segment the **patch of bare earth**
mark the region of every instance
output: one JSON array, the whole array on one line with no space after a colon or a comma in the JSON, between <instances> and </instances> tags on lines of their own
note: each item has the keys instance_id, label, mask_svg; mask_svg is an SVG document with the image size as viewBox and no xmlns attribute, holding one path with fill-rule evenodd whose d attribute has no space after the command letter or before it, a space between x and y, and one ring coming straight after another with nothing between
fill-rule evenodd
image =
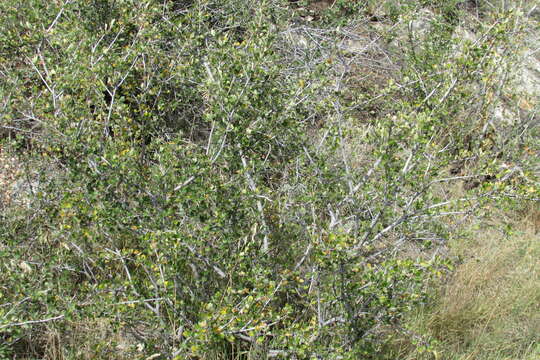
<instances>
[{"instance_id":1,"label":"patch of bare earth","mask_svg":"<svg viewBox=\"0 0 540 360\"><path fill-rule=\"evenodd\" d=\"M0 145L0 211L12 204L14 196L13 189L16 182L20 173L20 168L18 164L17 158Z\"/></svg>"}]
</instances>

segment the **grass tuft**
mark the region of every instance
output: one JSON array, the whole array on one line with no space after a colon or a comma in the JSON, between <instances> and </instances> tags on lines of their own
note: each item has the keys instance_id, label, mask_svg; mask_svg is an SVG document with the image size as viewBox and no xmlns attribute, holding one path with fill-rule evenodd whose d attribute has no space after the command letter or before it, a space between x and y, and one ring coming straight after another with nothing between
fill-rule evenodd
<instances>
[{"instance_id":1,"label":"grass tuft","mask_svg":"<svg viewBox=\"0 0 540 360\"><path fill-rule=\"evenodd\" d=\"M426 335L432 341L432 349L419 354L417 349L401 340L400 345L402 358L426 358L456 360L482 360L537 359L540 354L540 243L538 237L538 216L540 212L536 205L520 213L520 219L514 219L517 223L514 230L510 231L499 223L485 223L471 231L468 241L455 241L450 245L453 252L457 257L463 259L450 280L438 289L438 294L434 303L419 310L413 317L410 323L415 332Z\"/></svg>"}]
</instances>

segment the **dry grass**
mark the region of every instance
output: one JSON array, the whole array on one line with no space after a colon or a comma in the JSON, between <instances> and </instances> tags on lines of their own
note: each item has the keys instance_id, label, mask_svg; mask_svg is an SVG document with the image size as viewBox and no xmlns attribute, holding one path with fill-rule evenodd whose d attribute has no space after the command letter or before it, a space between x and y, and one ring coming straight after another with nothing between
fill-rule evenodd
<instances>
[{"instance_id":1,"label":"dry grass","mask_svg":"<svg viewBox=\"0 0 540 360\"><path fill-rule=\"evenodd\" d=\"M64 334L60 344L62 351L65 355L65 359L79 359L83 360L98 359L133 359L133 360L145 358L143 351L144 347L139 341L112 320L103 318L101 319L89 320L86 322L81 321L70 323L67 330ZM59 360L64 359L64 357L50 357L49 360Z\"/></svg>"},{"instance_id":2,"label":"dry grass","mask_svg":"<svg viewBox=\"0 0 540 360\"><path fill-rule=\"evenodd\" d=\"M102 319L90 319L64 323L64 328L60 331L57 327L39 326L32 330L31 335L19 340L14 348L18 359L25 360L37 359L50 360L100 360L104 359L133 360L140 360L148 358L144 354L145 345L139 341L128 331L113 320L101 318Z\"/></svg>"},{"instance_id":3,"label":"dry grass","mask_svg":"<svg viewBox=\"0 0 540 360\"><path fill-rule=\"evenodd\" d=\"M410 322L418 333L425 333L428 337L436 340L435 352L419 354L411 350L412 346L402 339L400 343L403 358L415 359L426 358L461 360L536 359L540 358L540 243L538 235L538 226L540 222L540 209L536 203L517 213L514 219L497 217L497 221L482 224L471 230L468 241L456 241L450 245L454 254L463 260L448 283L440 288L436 303L429 308L421 309ZM511 231L500 222L511 221L516 222Z\"/></svg>"}]
</instances>

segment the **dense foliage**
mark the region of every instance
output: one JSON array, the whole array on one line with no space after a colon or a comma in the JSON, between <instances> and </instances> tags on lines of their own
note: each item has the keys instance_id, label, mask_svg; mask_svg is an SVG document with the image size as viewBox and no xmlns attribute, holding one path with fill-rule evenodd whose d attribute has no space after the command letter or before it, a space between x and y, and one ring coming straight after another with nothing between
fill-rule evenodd
<instances>
[{"instance_id":1,"label":"dense foliage","mask_svg":"<svg viewBox=\"0 0 540 360\"><path fill-rule=\"evenodd\" d=\"M511 124L492 120L502 95L511 103L521 96L508 90L511 80L507 75L521 30L518 11L486 12L470 31L480 35L473 42L454 36L468 10L457 1L411 1L383 3L384 20L370 20L379 3L342 1L316 14L305 3L280 0L126 0L58 1L26 0L0 2L0 88L2 147L15 150L24 166L17 201L2 208L0 227L0 358L89 358L164 359L251 358L342 359L377 358L390 333L403 332L399 319L413 306L426 301L425 283L449 270L450 266L437 255L456 219L482 208L484 202L540 197L534 172L537 130L532 110ZM351 50L352 30L364 26L384 49L365 48L367 54ZM420 9L431 9L423 32L415 32L413 27ZM465 182L462 197L451 194L460 180Z\"/></svg>"}]
</instances>

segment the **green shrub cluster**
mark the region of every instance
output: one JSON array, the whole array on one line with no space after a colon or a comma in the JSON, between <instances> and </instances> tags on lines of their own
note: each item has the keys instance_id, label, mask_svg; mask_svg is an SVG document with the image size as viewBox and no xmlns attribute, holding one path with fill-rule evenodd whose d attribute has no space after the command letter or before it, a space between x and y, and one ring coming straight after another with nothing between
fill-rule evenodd
<instances>
[{"instance_id":1,"label":"green shrub cluster","mask_svg":"<svg viewBox=\"0 0 540 360\"><path fill-rule=\"evenodd\" d=\"M389 333L400 330L399 321L408 309L426 301L425 283L448 269L432 250L445 241L446 217L469 213L482 200L506 194L538 196L529 172L481 185L476 194L455 201L439 190L456 179L445 172L454 161L500 154L498 146L514 146L511 141L484 132L496 81L498 52L509 43L505 34L514 24L510 13L486 26L481 42L467 44L451 63L455 14L437 2L413 2L386 21L398 23L422 6L430 6L436 14L428 41L394 56L404 65L373 93L337 86L339 68L335 62L362 61L335 45L344 35L335 24L349 24L369 16L372 6L340 2L314 24L325 36L308 39L308 50L286 37L303 18L288 1L206 0L123 0L59 1L24 0L0 3L1 119L3 146L15 149L28 168L18 204L5 208L0 217L0 358L160 358L165 359L256 358L339 359L376 358ZM479 174L497 170L498 161L491 159L474 163ZM378 101L370 118L357 118L374 101ZM363 148L361 154L350 153L351 143ZM468 121L456 120L470 109ZM87 327L97 333L91 337L81 329ZM528 133L522 133L522 147L526 146Z\"/></svg>"}]
</instances>

